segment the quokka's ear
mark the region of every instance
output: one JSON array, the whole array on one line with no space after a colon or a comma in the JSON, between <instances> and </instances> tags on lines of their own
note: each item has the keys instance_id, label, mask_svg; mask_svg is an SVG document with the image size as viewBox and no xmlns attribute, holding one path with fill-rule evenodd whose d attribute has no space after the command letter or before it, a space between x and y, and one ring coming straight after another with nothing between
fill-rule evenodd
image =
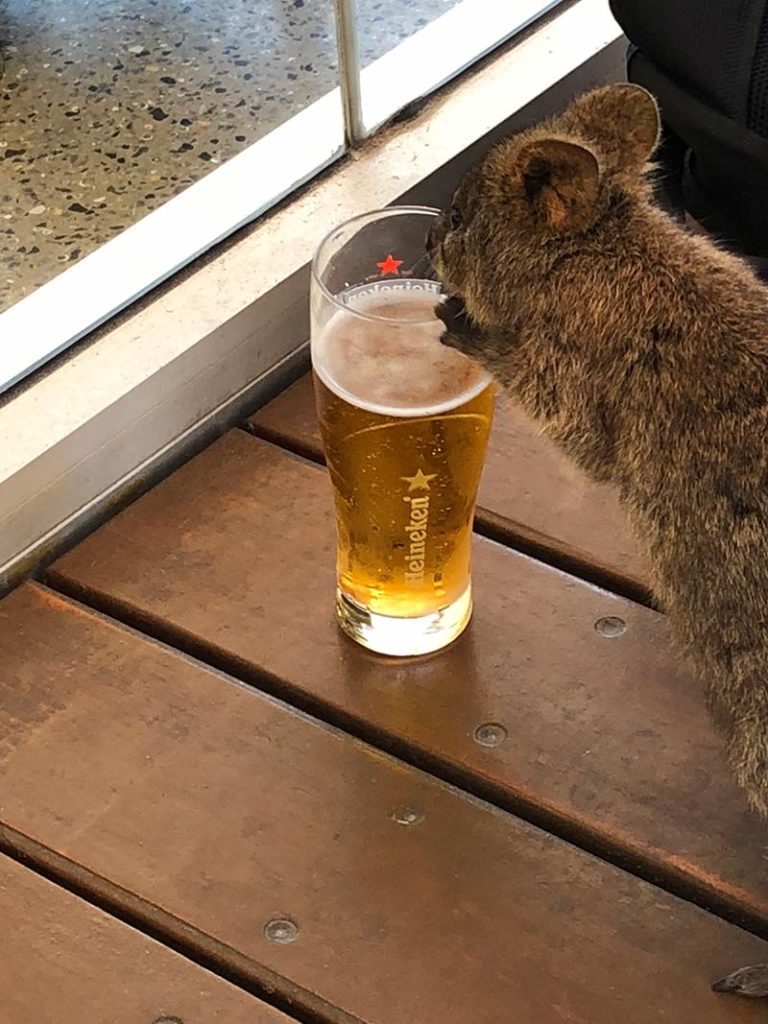
<instances>
[{"instance_id":1,"label":"quokka's ear","mask_svg":"<svg viewBox=\"0 0 768 1024\"><path fill-rule=\"evenodd\" d=\"M641 172L653 153L660 139L661 123L658 105L651 93L636 84L621 83L595 90L580 97L572 103L564 116L564 121L569 128L585 135L596 144L606 168L611 170Z\"/></svg>"},{"instance_id":2,"label":"quokka's ear","mask_svg":"<svg viewBox=\"0 0 768 1024\"><path fill-rule=\"evenodd\" d=\"M556 233L570 234L585 230L593 223L600 185L600 171L597 159L587 148L555 138L546 138L529 143L517 157L522 177L522 187L538 223Z\"/></svg>"}]
</instances>

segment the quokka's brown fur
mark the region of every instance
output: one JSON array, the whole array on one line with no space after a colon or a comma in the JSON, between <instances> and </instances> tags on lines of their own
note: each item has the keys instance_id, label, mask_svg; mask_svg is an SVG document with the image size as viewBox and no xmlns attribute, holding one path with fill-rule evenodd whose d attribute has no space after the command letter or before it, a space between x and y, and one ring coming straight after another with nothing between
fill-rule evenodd
<instances>
[{"instance_id":1,"label":"quokka's brown fur","mask_svg":"<svg viewBox=\"0 0 768 1024\"><path fill-rule=\"evenodd\" d=\"M655 593L706 682L710 707L724 735L731 764L752 808L768 815L768 292L746 264L701 236L689 234L653 204L649 163L659 137L659 113L654 99L639 87L618 84L579 97L560 117L504 141L464 178L430 236L428 249L450 298L437 311L447 326L443 341L480 360L564 451L595 480L615 485L651 568ZM768 972L763 967L728 987L754 996L768 992Z\"/></svg>"}]
</instances>

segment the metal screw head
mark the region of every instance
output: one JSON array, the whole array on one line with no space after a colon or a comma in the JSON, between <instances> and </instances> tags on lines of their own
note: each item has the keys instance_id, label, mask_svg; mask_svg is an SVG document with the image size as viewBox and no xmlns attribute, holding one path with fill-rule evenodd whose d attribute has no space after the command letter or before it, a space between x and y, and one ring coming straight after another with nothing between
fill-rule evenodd
<instances>
[{"instance_id":1,"label":"metal screw head","mask_svg":"<svg viewBox=\"0 0 768 1024\"><path fill-rule=\"evenodd\" d=\"M409 807L402 807L393 812L391 816L394 821L400 825L408 827L420 824L424 819L424 814L416 809Z\"/></svg>"},{"instance_id":2,"label":"metal screw head","mask_svg":"<svg viewBox=\"0 0 768 1024\"><path fill-rule=\"evenodd\" d=\"M627 630L627 623L622 619L615 616L600 617L595 624L595 629L598 634L607 638L614 638L622 635Z\"/></svg>"},{"instance_id":3,"label":"metal screw head","mask_svg":"<svg viewBox=\"0 0 768 1024\"><path fill-rule=\"evenodd\" d=\"M507 729L502 725L498 723L485 723L477 728L475 732L475 739L478 744L487 747L497 747L505 741L508 735Z\"/></svg>"},{"instance_id":4,"label":"metal screw head","mask_svg":"<svg viewBox=\"0 0 768 1024\"><path fill-rule=\"evenodd\" d=\"M269 921L264 928L264 935L270 941L279 944L289 944L295 941L298 936L299 928L297 924L288 918L277 918Z\"/></svg>"}]
</instances>

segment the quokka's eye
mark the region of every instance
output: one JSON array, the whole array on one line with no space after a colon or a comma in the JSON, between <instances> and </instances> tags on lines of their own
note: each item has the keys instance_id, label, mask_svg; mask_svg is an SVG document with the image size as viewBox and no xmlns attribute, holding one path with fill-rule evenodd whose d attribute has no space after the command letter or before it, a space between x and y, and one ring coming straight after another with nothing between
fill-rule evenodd
<instances>
[{"instance_id":1,"label":"quokka's eye","mask_svg":"<svg viewBox=\"0 0 768 1024\"><path fill-rule=\"evenodd\" d=\"M457 230L462 224L462 214L455 205L451 210L449 216L449 220L450 230L453 231Z\"/></svg>"}]
</instances>

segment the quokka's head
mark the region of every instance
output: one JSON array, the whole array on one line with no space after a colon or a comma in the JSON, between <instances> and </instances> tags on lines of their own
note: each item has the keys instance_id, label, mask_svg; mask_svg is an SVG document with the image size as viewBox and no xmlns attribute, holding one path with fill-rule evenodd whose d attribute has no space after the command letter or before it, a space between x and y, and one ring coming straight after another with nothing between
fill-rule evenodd
<instances>
[{"instance_id":1,"label":"quokka's head","mask_svg":"<svg viewBox=\"0 0 768 1024\"><path fill-rule=\"evenodd\" d=\"M647 202L650 192L648 181L649 162L660 136L660 119L656 101L644 88L621 83L579 96L560 116L505 140L491 151L482 162L467 173L455 191L451 204L441 213L428 237L428 248L436 270L447 291L461 296L471 316L486 326L503 321L513 307L515 290L520 286L535 287L546 283L536 279L548 273L554 257L566 250L589 245L611 213L614 227L622 207L633 201Z\"/></svg>"}]
</instances>

